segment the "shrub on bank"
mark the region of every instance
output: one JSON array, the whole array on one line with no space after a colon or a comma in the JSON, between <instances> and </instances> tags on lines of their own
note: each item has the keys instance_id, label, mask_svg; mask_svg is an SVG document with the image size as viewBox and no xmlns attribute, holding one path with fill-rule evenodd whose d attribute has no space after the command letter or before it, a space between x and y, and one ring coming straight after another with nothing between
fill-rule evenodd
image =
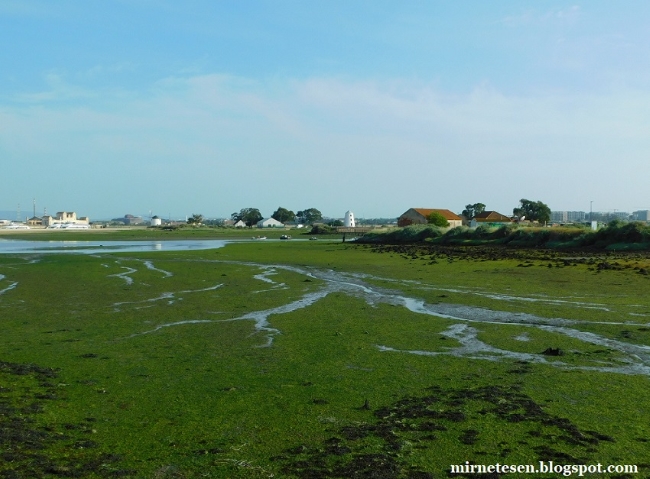
<instances>
[{"instance_id":1,"label":"shrub on bank","mask_svg":"<svg viewBox=\"0 0 650 479\"><path fill-rule=\"evenodd\" d=\"M641 243L650 241L650 227L640 222L634 222L624 223L619 220L614 220L605 227L599 230L595 234L596 242L603 241L609 243Z\"/></svg>"},{"instance_id":2,"label":"shrub on bank","mask_svg":"<svg viewBox=\"0 0 650 479\"><path fill-rule=\"evenodd\" d=\"M429 240L441 237L444 231L440 228L432 225L411 225L404 227L381 232L375 231L371 231L367 233L362 237L357 240L357 242L364 243L406 244L423 242Z\"/></svg>"},{"instance_id":3,"label":"shrub on bank","mask_svg":"<svg viewBox=\"0 0 650 479\"><path fill-rule=\"evenodd\" d=\"M322 224L318 224L320 225L314 225L309 232L303 234L316 235L333 234L337 233L336 227L334 227Z\"/></svg>"},{"instance_id":4,"label":"shrub on bank","mask_svg":"<svg viewBox=\"0 0 650 479\"><path fill-rule=\"evenodd\" d=\"M596 232L589 230L584 226L578 225L570 227L549 228L537 227L523 227L515 224L498 227L480 226L475 229L464 227L457 227L447 231L430 225L412 225L383 232L369 232L358 242L369 243L406 244L426 242L437 244L475 245L482 244L502 244L514 247L574 248L585 247L625 249L650 249L650 226L640 222L627 223L616 220Z\"/></svg>"}]
</instances>

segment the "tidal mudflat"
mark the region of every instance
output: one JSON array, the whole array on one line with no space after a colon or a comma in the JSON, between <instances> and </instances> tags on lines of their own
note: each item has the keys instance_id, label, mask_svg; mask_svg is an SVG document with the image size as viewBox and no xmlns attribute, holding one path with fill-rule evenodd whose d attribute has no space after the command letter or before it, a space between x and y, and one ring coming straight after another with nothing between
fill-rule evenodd
<instances>
[{"instance_id":1,"label":"tidal mudflat","mask_svg":"<svg viewBox=\"0 0 650 479\"><path fill-rule=\"evenodd\" d=\"M0 316L4 333L0 348L0 444L2 448L1 477L446 477L451 464L533 463L542 459L568 464L637 464L644 475L649 473L650 405L647 394L650 377L650 276L644 274L650 263L644 254L599 256L481 248L368 247L316 242L234 244L203 251L70 254L17 254L0 256Z\"/></svg>"}]
</instances>

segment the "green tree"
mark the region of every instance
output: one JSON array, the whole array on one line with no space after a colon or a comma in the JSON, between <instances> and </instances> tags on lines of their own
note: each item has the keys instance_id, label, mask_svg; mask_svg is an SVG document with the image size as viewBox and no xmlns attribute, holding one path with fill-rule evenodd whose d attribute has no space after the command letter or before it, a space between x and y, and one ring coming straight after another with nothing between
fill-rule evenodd
<instances>
[{"instance_id":1,"label":"green tree","mask_svg":"<svg viewBox=\"0 0 650 479\"><path fill-rule=\"evenodd\" d=\"M241 221L245 222L248 227L252 226L258 222L263 219L263 217L260 212L257 208L243 208L238 213L236 212L231 215L232 220L236 222Z\"/></svg>"},{"instance_id":2,"label":"green tree","mask_svg":"<svg viewBox=\"0 0 650 479\"><path fill-rule=\"evenodd\" d=\"M283 207L279 207L272 215L272 218L282 223L286 223L294 220L296 216L294 212Z\"/></svg>"},{"instance_id":3,"label":"green tree","mask_svg":"<svg viewBox=\"0 0 650 479\"><path fill-rule=\"evenodd\" d=\"M429 224L433 224L434 226L443 227L447 227L449 226L449 222L447 220L443 215L439 213L434 211L427 216L427 221Z\"/></svg>"},{"instance_id":4,"label":"green tree","mask_svg":"<svg viewBox=\"0 0 650 479\"><path fill-rule=\"evenodd\" d=\"M318 221L322 219L322 214L318 209L314 208L310 208L305 210L296 212L296 216L301 222L310 224Z\"/></svg>"},{"instance_id":5,"label":"green tree","mask_svg":"<svg viewBox=\"0 0 650 479\"><path fill-rule=\"evenodd\" d=\"M481 203L477 203L471 204L466 205L465 210L463 210L461 214L467 218L471 220L479 214L485 211L486 205Z\"/></svg>"},{"instance_id":6,"label":"green tree","mask_svg":"<svg viewBox=\"0 0 650 479\"><path fill-rule=\"evenodd\" d=\"M187 224L198 225L202 224L203 220L203 215L199 214L194 214L189 218L187 220Z\"/></svg>"},{"instance_id":7,"label":"green tree","mask_svg":"<svg viewBox=\"0 0 650 479\"><path fill-rule=\"evenodd\" d=\"M550 220L551 212L550 208L547 205L540 201L533 201L525 199L520 199L520 206L513 209L513 215L518 217L521 219L526 219L532 221L537 221L540 223L546 223Z\"/></svg>"}]
</instances>

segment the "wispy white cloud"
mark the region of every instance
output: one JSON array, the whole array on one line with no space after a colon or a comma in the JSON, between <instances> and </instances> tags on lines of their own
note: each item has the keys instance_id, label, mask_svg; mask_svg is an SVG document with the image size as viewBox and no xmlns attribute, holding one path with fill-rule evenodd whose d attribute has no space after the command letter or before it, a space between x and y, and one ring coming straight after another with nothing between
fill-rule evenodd
<instances>
[{"instance_id":1,"label":"wispy white cloud","mask_svg":"<svg viewBox=\"0 0 650 479\"><path fill-rule=\"evenodd\" d=\"M544 11L539 11L535 9L528 9L523 12L516 14L508 15L501 19L501 23L510 26L550 25L568 24L572 24L578 21L582 15L581 8L577 5L572 6L552 9Z\"/></svg>"},{"instance_id":2,"label":"wispy white cloud","mask_svg":"<svg viewBox=\"0 0 650 479\"><path fill-rule=\"evenodd\" d=\"M106 64L98 64L91 67L81 73L80 76L86 78L90 78L107 75L108 74L121 73L127 71L134 71L134 65L130 62L120 62L122 63Z\"/></svg>"},{"instance_id":3,"label":"wispy white cloud","mask_svg":"<svg viewBox=\"0 0 650 479\"><path fill-rule=\"evenodd\" d=\"M0 4L0 15L19 16L39 16L53 13L55 11L56 7L54 3L50 2L31 0L3 0Z\"/></svg>"},{"instance_id":4,"label":"wispy white cloud","mask_svg":"<svg viewBox=\"0 0 650 479\"><path fill-rule=\"evenodd\" d=\"M14 102L22 103L41 104L49 102L67 102L73 100L86 100L98 97L100 93L84 87L68 82L65 76L57 72L49 72L43 76L46 87L43 91L19 93L11 97Z\"/></svg>"},{"instance_id":5,"label":"wispy white cloud","mask_svg":"<svg viewBox=\"0 0 650 479\"><path fill-rule=\"evenodd\" d=\"M227 75L206 75L186 78L168 78L157 83L146 95L101 97L107 92L96 92L85 102L29 104L0 107L0 147L7 158L20 160L25 168L52 159L58 166L49 173L50 180L65 180L70 171L95 163L94 174L110 184L117 185L124 174L150 177L156 186L139 185L138 194L154 198L161 187L170 202L183 205L188 187L193 199L208 202L215 189L215 178L222 179L217 190L224 196L221 215L245 206L278 203L290 207L304 200L305 204L331 204L334 212L347 209L346 198L333 199L327 188L321 191L308 182L295 184L289 190L259 189L266 184L281 184L292 178L332 178L342 190L352 191L361 183L389 192L365 199L367 215L398 214L404 205L432 205L432 194L453 210L474 199L506 211L521 197L538 198L567 209L576 208L576 195L597 199L596 193L607 191L608 199L624 210L645 183L624 173L643 170L650 145L650 93L641 91L622 91L607 96L567 95L509 96L485 84L464 95L451 95L423 83L400 81L351 81L339 78L317 78L265 82ZM254 188L242 190L237 179L243 179Z\"/></svg>"}]
</instances>

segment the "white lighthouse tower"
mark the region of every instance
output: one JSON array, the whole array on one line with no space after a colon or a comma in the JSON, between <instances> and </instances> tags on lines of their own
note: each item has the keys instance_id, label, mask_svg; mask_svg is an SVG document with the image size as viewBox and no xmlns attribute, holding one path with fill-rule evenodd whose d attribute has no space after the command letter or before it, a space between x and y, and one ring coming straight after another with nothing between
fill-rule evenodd
<instances>
[{"instance_id":1,"label":"white lighthouse tower","mask_svg":"<svg viewBox=\"0 0 650 479\"><path fill-rule=\"evenodd\" d=\"M347 211L345 214L344 222L344 226L347 227L356 227L353 211Z\"/></svg>"}]
</instances>

